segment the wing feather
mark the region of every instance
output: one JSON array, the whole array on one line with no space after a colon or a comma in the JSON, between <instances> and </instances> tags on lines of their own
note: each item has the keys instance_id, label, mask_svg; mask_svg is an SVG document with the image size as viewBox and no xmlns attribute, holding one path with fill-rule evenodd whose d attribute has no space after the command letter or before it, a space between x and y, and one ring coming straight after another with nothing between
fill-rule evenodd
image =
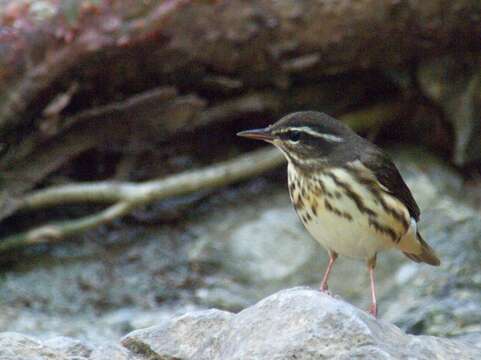
<instances>
[{"instance_id":1,"label":"wing feather","mask_svg":"<svg viewBox=\"0 0 481 360\"><path fill-rule=\"evenodd\" d=\"M420 216L420 210L409 189L405 183L396 167L389 157L378 148L372 147L367 151L363 152L360 159L363 164L372 171L377 179L387 190L391 194L404 204L408 210L411 217L417 222Z\"/></svg>"}]
</instances>

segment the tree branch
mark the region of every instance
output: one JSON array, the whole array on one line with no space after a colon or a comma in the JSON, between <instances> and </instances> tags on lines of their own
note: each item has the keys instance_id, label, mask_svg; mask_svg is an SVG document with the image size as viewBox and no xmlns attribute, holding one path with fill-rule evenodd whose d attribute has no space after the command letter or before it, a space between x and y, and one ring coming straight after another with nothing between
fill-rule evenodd
<instances>
[{"instance_id":1,"label":"tree branch","mask_svg":"<svg viewBox=\"0 0 481 360\"><path fill-rule=\"evenodd\" d=\"M75 184L57 187L38 191L24 198L19 205L20 210L31 210L60 204L86 202L93 203L113 203L115 204L98 213L78 219L45 225L0 240L0 252L35 244L56 242L66 237L98 226L110 222L114 219L125 215L137 207L148 203L169 197L182 195L201 190L223 186L258 175L279 165L284 161L283 155L274 148L264 148L222 163L202 169L187 172L161 179L140 183L131 183L101 182L85 184Z\"/></svg>"},{"instance_id":2,"label":"tree branch","mask_svg":"<svg viewBox=\"0 0 481 360\"><path fill-rule=\"evenodd\" d=\"M17 248L44 243L53 243L61 240L68 236L73 235L109 222L127 214L135 207L135 203L123 202L119 202L98 213L75 220L55 223L41 226L25 232L16 234L12 236L4 238L0 243L0 253Z\"/></svg>"}]
</instances>

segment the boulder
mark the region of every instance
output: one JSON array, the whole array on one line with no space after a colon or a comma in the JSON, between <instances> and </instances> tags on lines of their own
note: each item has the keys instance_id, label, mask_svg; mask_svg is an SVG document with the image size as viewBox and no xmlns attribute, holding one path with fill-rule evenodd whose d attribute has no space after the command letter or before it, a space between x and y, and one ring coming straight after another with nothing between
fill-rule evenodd
<instances>
[{"instance_id":1,"label":"boulder","mask_svg":"<svg viewBox=\"0 0 481 360\"><path fill-rule=\"evenodd\" d=\"M89 344L83 341L65 337L56 337L45 341L41 341L18 333L10 332L0 333L0 360L42 360L46 359L51 360L88 360L136 360L135 355L131 354L125 349L115 344L109 344L105 343L99 344Z\"/></svg>"},{"instance_id":2,"label":"boulder","mask_svg":"<svg viewBox=\"0 0 481 360\"><path fill-rule=\"evenodd\" d=\"M181 316L162 320L156 326L134 331L123 338L120 345L115 342L91 342L64 337L56 337L46 340L41 340L11 332L0 333L0 360L24 360L37 359L62 360L66 359L89 360L192 360L298 359L351 359L355 358L376 359L481 359L481 348L467 338L463 340L421 335L409 335L391 323L377 319L339 298L305 287L297 287L278 292L236 314L215 309L189 312Z\"/></svg>"},{"instance_id":3,"label":"boulder","mask_svg":"<svg viewBox=\"0 0 481 360\"><path fill-rule=\"evenodd\" d=\"M392 324L374 318L367 313L339 299L309 288L299 287L281 291L236 314L217 310L212 310L189 313L166 322L161 325L132 332L121 341L125 347L138 356L153 359L193 359L197 360L234 359L350 359L355 358L378 359L481 359L481 348L467 342L436 337L408 335Z\"/></svg>"}]
</instances>

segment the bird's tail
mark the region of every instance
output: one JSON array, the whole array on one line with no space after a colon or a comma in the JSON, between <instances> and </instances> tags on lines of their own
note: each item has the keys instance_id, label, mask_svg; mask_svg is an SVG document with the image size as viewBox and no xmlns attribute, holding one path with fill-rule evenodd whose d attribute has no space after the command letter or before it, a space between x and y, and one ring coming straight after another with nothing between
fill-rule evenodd
<instances>
[{"instance_id":1,"label":"bird's tail","mask_svg":"<svg viewBox=\"0 0 481 360\"><path fill-rule=\"evenodd\" d=\"M432 248L424 240L418 232L417 235L417 239L421 246L421 254L416 254L405 252L403 252L407 257L416 262L424 262L431 265L436 266L440 266L440 261Z\"/></svg>"}]
</instances>

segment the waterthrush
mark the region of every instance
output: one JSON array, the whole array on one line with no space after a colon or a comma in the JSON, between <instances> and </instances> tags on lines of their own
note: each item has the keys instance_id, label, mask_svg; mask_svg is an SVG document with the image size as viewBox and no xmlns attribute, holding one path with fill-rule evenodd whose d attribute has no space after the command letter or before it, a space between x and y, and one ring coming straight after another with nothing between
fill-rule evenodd
<instances>
[{"instance_id":1,"label":"waterthrush","mask_svg":"<svg viewBox=\"0 0 481 360\"><path fill-rule=\"evenodd\" d=\"M288 162L288 185L291 200L300 219L311 235L328 250L329 262L320 286L321 291L328 291L328 278L338 254L367 261L370 278L372 302L370 312L377 317L377 308L374 271L377 253L392 248L399 249L411 260L437 266L441 263L433 250L422 238L417 228L420 211L411 193L393 162L380 148L359 136L347 126L326 114L312 111L291 113L274 124L262 129L242 131L237 135L253 139L266 141L274 145L282 151Z\"/></svg>"}]
</instances>

